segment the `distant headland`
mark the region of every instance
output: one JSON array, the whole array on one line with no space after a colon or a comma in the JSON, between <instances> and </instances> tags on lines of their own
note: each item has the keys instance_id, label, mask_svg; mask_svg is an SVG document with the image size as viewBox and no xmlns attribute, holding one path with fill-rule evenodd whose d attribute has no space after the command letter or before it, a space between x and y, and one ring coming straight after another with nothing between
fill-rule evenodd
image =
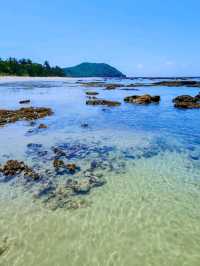
<instances>
[{"instance_id":1,"label":"distant headland","mask_svg":"<svg viewBox=\"0 0 200 266\"><path fill-rule=\"evenodd\" d=\"M73 67L70 67L64 68L65 75L68 77L126 77L124 74L115 68L107 64L103 63L91 63L85 62L87 63L82 63Z\"/></svg>"},{"instance_id":2,"label":"distant headland","mask_svg":"<svg viewBox=\"0 0 200 266\"><path fill-rule=\"evenodd\" d=\"M53 77L51 76L58 77L119 77L121 78L126 77L125 75L115 68L107 64L103 63L83 63L73 67L62 68L58 66L53 66L55 67L50 66L49 62L45 60L44 64L36 63L29 59L22 59L18 60L15 58L9 58L5 60L0 59L0 76L17 76L40 77Z\"/></svg>"}]
</instances>

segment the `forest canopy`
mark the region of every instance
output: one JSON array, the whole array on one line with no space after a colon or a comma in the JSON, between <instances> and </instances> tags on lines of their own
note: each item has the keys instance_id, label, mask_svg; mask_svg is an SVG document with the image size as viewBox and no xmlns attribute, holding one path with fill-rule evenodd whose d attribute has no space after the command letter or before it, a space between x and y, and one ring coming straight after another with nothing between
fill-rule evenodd
<instances>
[{"instance_id":1,"label":"forest canopy","mask_svg":"<svg viewBox=\"0 0 200 266\"><path fill-rule=\"evenodd\" d=\"M44 64L36 63L33 62L29 59L22 59L18 60L15 58L9 58L5 60L4 60L0 58L0 75L4 75L23 76L29 76L34 77L39 76L37 77L57 76L64 77L65 75L63 69L57 66L53 67L51 67L48 61L45 61Z\"/></svg>"}]
</instances>

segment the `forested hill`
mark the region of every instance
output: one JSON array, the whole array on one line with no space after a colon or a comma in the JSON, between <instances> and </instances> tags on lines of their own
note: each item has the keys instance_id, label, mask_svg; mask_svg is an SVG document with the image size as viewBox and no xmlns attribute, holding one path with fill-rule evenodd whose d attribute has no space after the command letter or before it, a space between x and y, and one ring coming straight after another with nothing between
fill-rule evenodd
<instances>
[{"instance_id":1,"label":"forested hill","mask_svg":"<svg viewBox=\"0 0 200 266\"><path fill-rule=\"evenodd\" d=\"M64 68L65 75L71 77L125 77L125 75L115 68L107 64L103 63L83 63L73 67Z\"/></svg>"},{"instance_id":2,"label":"forested hill","mask_svg":"<svg viewBox=\"0 0 200 266\"><path fill-rule=\"evenodd\" d=\"M57 66L53 67L51 67L47 60L46 62L45 60L44 64L35 63L33 62L29 59L22 59L18 60L14 58L10 58L5 60L0 59L0 75L5 75L24 76L30 76L34 77L39 76L37 77L57 76L64 77L65 75L63 69Z\"/></svg>"}]
</instances>

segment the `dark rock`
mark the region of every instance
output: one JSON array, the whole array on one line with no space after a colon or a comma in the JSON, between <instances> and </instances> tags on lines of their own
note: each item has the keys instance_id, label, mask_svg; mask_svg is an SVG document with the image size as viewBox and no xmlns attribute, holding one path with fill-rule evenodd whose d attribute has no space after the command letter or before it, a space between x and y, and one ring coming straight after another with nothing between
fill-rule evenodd
<instances>
[{"instance_id":1,"label":"dark rock","mask_svg":"<svg viewBox=\"0 0 200 266\"><path fill-rule=\"evenodd\" d=\"M111 107L122 105L120 104L122 103L115 101L100 99L95 99L93 100L87 100L86 103L88 105L105 105Z\"/></svg>"},{"instance_id":2,"label":"dark rock","mask_svg":"<svg viewBox=\"0 0 200 266\"><path fill-rule=\"evenodd\" d=\"M100 93L93 91L86 91L86 93L85 91L86 95L93 96L98 95Z\"/></svg>"},{"instance_id":3,"label":"dark rock","mask_svg":"<svg viewBox=\"0 0 200 266\"><path fill-rule=\"evenodd\" d=\"M30 100L22 100L18 102L21 104L27 104L31 102Z\"/></svg>"},{"instance_id":4,"label":"dark rock","mask_svg":"<svg viewBox=\"0 0 200 266\"><path fill-rule=\"evenodd\" d=\"M33 143L29 143L28 145L27 143L27 148L34 150L41 148L42 148L42 144Z\"/></svg>"},{"instance_id":5,"label":"dark rock","mask_svg":"<svg viewBox=\"0 0 200 266\"><path fill-rule=\"evenodd\" d=\"M47 125L43 124L41 124L37 127L40 129L47 129L48 128Z\"/></svg>"},{"instance_id":6,"label":"dark rock","mask_svg":"<svg viewBox=\"0 0 200 266\"><path fill-rule=\"evenodd\" d=\"M160 100L160 96L152 96L147 94L145 95L140 96L138 95L129 96L125 98L124 97L124 101L130 103L143 104L158 103Z\"/></svg>"}]
</instances>

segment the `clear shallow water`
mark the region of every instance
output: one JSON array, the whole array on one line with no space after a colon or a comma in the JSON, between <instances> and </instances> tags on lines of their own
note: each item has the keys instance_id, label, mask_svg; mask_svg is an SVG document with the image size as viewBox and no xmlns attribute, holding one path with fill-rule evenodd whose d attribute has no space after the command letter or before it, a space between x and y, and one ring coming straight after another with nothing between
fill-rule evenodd
<instances>
[{"instance_id":1,"label":"clear shallow water","mask_svg":"<svg viewBox=\"0 0 200 266\"><path fill-rule=\"evenodd\" d=\"M83 88L76 84L76 80L61 81L31 81L0 84L0 108L19 108L18 101L22 99L31 99L32 105L50 107L54 110L54 115L36 122L35 126L31 127L29 122L20 122L0 128L0 164L9 159L16 159L23 160L30 165L38 164L47 169L52 167L52 162L39 158L39 162L27 152L27 144L32 143L42 144L45 150L50 151L52 146L77 143L86 145L91 151L87 156L79 155L70 160L81 166L82 170L86 169L92 160L100 157L110 163L112 168L101 170L107 181L103 187L92 190L90 194L84 197L88 203L88 207L75 210L59 209L52 211L42 205L40 201L34 200L29 190L16 182L0 183L0 246L5 243L9 247L0 258L0 265L111 265L199 265L200 257L200 165L200 133L199 110L189 110L185 111L174 109L171 101L175 96L183 94L197 95L199 88L173 88L163 87L141 88L137 91L126 91L122 90L106 91L101 88ZM94 90L99 92L102 98L117 100L122 102L122 106L115 108L106 108L89 106L85 105L86 97L85 90ZM158 105L140 106L123 103L124 96L148 93L161 95L161 103ZM48 129L43 131L35 130L41 122L48 125ZM81 123L88 123L89 128L82 128ZM56 182L60 182L67 177L63 176ZM122 83L134 83L123 79ZM81 176L82 172L76 176Z\"/></svg>"}]
</instances>

